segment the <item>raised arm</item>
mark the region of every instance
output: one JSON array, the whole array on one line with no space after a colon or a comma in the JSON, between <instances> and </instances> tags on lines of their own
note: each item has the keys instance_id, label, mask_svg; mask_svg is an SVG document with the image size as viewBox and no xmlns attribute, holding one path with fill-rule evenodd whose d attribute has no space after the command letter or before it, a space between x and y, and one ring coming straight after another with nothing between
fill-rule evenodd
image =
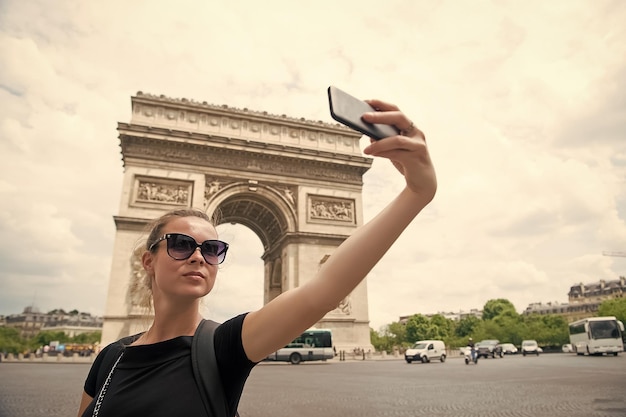
<instances>
[{"instance_id":1,"label":"raised arm","mask_svg":"<svg viewBox=\"0 0 626 417\"><path fill-rule=\"evenodd\" d=\"M250 313L245 319L242 334L243 346L250 360L259 361L287 343L319 320L329 311L333 310L366 276L415 217L434 197L436 189L436 178L423 133L394 105L377 100L370 100L370 104L379 111L365 114L363 118L368 122L394 125L403 132L399 135L372 142L363 152L370 155L389 159L405 178L406 186L395 199L370 221L359 228L341 244L323 265L315 278L303 285L280 295L259 310Z\"/></svg>"}]
</instances>

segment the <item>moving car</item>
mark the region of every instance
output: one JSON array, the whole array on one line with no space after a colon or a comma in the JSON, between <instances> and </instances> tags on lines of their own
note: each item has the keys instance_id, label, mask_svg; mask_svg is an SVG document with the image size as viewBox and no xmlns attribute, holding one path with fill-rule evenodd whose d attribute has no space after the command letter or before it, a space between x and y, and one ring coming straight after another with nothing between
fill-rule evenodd
<instances>
[{"instance_id":1,"label":"moving car","mask_svg":"<svg viewBox=\"0 0 626 417\"><path fill-rule=\"evenodd\" d=\"M510 354L515 354L519 353L517 348L514 344L510 343L501 343L500 346L503 355Z\"/></svg>"},{"instance_id":2,"label":"moving car","mask_svg":"<svg viewBox=\"0 0 626 417\"><path fill-rule=\"evenodd\" d=\"M538 345L536 341L537 340L524 340L521 345L522 355L525 356L528 354L535 354L539 357L539 353L543 351L542 350Z\"/></svg>"},{"instance_id":3,"label":"moving car","mask_svg":"<svg viewBox=\"0 0 626 417\"><path fill-rule=\"evenodd\" d=\"M567 353L573 353L574 351L573 346L570 344L564 344L562 347L562 352Z\"/></svg>"},{"instance_id":4,"label":"moving car","mask_svg":"<svg viewBox=\"0 0 626 417\"><path fill-rule=\"evenodd\" d=\"M410 364L413 361L420 361L423 363L427 363L434 359L438 360L443 363L446 359L446 348L444 342L441 340L424 340L416 342L410 349L405 350L405 361Z\"/></svg>"},{"instance_id":5,"label":"moving car","mask_svg":"<svg viewBox=\"0 0 626 417\"><path fill-rule=\"evenodd\" d=\"M477 354L479 358L482 357L486 358L490 357L495 358L496 356L503 357L502 350L499 344L499 340L491 339L487 339L481 341L474 346L477 350Z\"/></svg>"}]
</instances>

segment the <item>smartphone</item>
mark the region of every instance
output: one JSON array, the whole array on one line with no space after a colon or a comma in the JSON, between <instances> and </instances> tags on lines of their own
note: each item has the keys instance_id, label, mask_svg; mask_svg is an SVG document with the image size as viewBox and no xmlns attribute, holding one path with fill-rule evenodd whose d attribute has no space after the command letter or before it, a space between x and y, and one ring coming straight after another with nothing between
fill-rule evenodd
<instances>
[{"instance_id":1,"label":"smartphone","mask_svg":"<svg viewBox=\"0 0 626 417\"><path fill-rule=\"evenodd\" d=\"M368 123L362 120L362 115L367 112L376 111L369 104L333 86L328 86L328 93L330 112L331 116L337 121L355 130L376 140L382 139L386 137L398 135L400 131L391 125Z\"/></svg>"}]
</instances>

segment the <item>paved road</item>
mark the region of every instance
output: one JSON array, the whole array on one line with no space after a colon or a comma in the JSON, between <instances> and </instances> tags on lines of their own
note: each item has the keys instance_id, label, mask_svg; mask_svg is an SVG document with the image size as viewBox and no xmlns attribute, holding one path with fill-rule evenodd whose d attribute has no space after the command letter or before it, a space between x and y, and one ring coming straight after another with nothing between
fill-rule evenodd
<instances>
[{"instance_id":1,"label":"paved road","mask_svg":"<svg viewBox=\"0 0 626 417\"><path fill-rule=\"evenodd\" d=\"M459 358L449 359L446 363L408 364L400 360L360 361L307 363L298 365L263 363L253 370L240 404L241 417L343 417L348 416L371 417L492 417L626 417L626 355L615 357L579 357L568 354L547 354L539 357L512 356L501 359L482 359L477 366L467 365ZM32 364L0 363L0 417L75 416L83 381L90 365L80 364Z\"/></svg>"}]
</instances>

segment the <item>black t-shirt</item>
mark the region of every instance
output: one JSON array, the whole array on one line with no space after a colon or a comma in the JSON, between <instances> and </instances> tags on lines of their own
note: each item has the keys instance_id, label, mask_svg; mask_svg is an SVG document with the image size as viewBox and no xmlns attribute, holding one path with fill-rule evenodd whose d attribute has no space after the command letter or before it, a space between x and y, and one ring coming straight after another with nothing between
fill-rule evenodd
<instances>
[{"instance_id":1,"label":"black t-shirt","mask_svg":"<svg viewBox=\"0 0 626 417\"><path fill-rule=\"evenodd\" d=\"M124 347L122 356L114 371L99 411L99 416L134 416L150 416L154 417L167 416L206 416L206 412L194 378L191 360L192 336L181 336L169 340L149 345L129 346ZM215 353L222 382L231 414L236 410L246 380L255 364L248 359L242 346L241 331L245 314L242 314L218 326L215 331ZM94 362L84 386L85 392L94 398L83 414L83 417L92 416L95 404L101 387L97 387L97 378L102 359L108 350L113 348L113 344L103 349Z\"/></svg>"}]
</instances>

